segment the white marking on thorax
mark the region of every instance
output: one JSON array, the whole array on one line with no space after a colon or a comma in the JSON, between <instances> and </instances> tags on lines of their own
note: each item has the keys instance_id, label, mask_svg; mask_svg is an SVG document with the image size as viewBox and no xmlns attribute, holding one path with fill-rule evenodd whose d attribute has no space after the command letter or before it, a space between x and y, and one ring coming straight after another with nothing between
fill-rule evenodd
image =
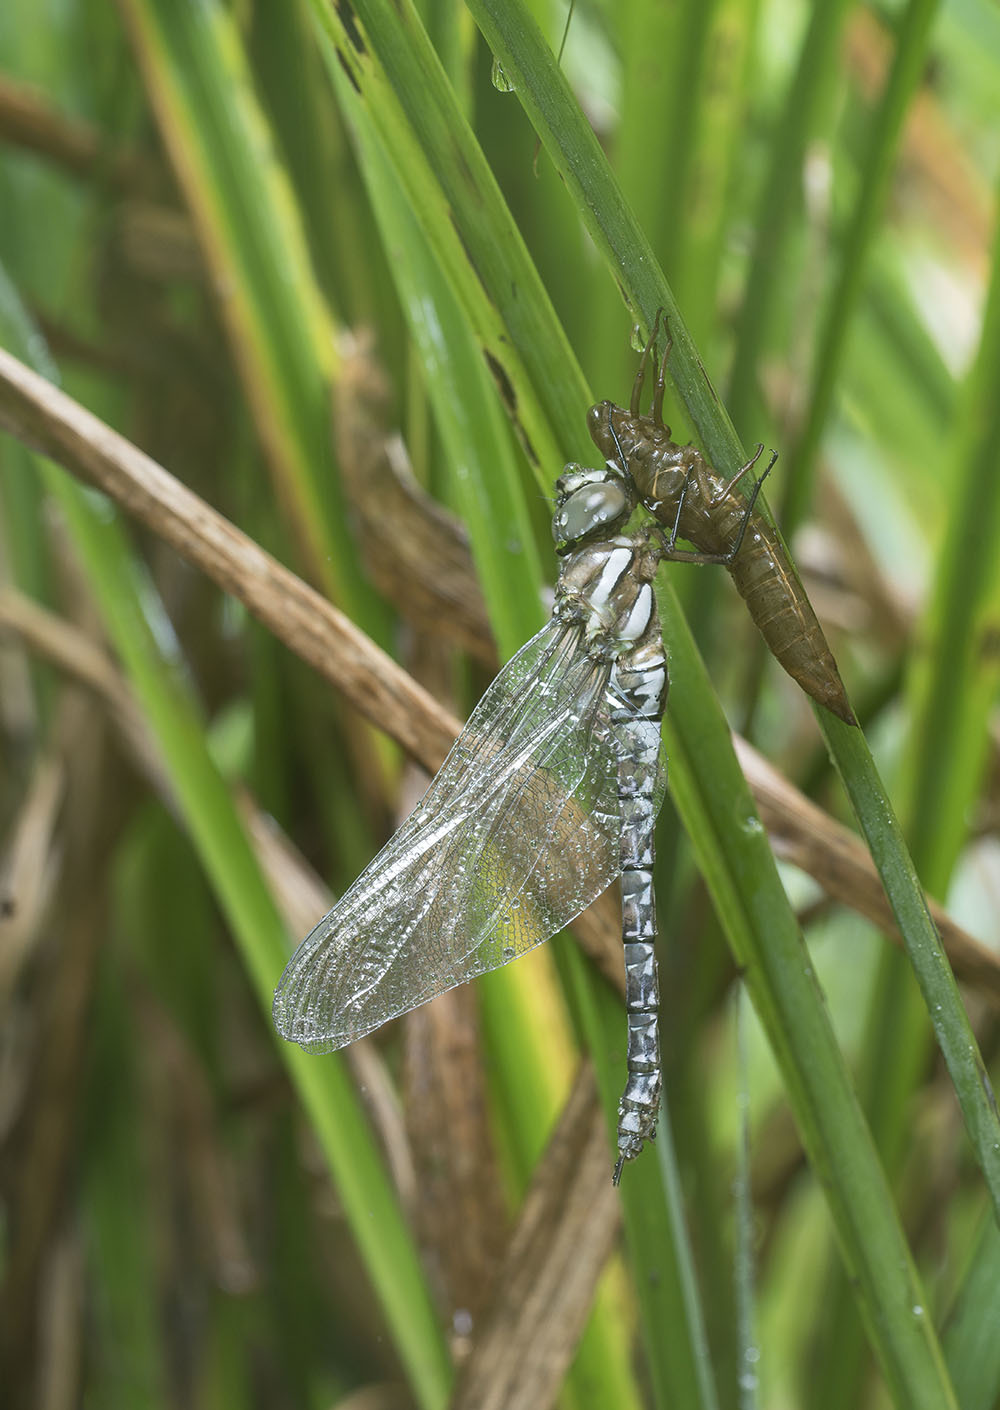
<instances>
[{"instance_id":1,"label":"white marking on thorax","mask_svg":"<svg viewBox=\"0 0 1000 1410\"><path fill-rule=\"evenodd\" d=\"M587 600L596 611L601 612L608 604L611 595L623 577L630 570L633 556L631 548L615 548L609 555L597 581L587 593Z\"/></svg>"},{"instance_id":2,"label":"white marking on thorax","mask_svg":"<svg viewBox=\"0 0 1000 1410\"><path fill-rule=\"evenodd\" d=\"M653 596L650 584L644 582L640 587L633 606L628 617L620 630L620 635L623 640L634 641L638 639L648 627L651 618L653 607Z\"/></svg>"}]
</instances>

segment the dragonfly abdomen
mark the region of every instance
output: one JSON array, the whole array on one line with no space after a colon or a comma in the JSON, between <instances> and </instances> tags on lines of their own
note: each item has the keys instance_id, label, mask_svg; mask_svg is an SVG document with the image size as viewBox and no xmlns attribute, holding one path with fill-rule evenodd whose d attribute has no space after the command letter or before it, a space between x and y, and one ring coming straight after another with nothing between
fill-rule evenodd
<instances>
[{"instance_id":1,"label":"dragonfly abdomen","mask_svg":"<svg viewBox=\"0 0 1000 1410\"><path fill-rule=\"evenodd\" d=\"M625 1162L639 1153L645 1141L655 1136L662 1086L659 1034L659 1001L655 947L657 928L653 877L657 782L660 768L660 725L666 702L668 679L662 637L654 600L649 620L641 636L617 659L610 689L622 703L611 712L617 758L617 785L620 814L620 847L623 943L626 976L627 1042L627 1078L618 1113L618 1159L615 1172L616 1184Z\"/></svg>"},{"instance_id":2,"label":"dragonfly abdomen","mask_svg":"<svg viewBox=\"0 0 1000 1410\"><path fill-rule=\"evenodd\" d=\"M656 952L657 924L653 881L655 808L653 790L659 743L659 719L643 721L613 716L619 747L618 780L621 821L620 845L623 943L626 978L627 1042L626 1062L627 1078L618 1113L618 1160L614 1177L617 1184L624 1162L638 1154L645 1140L655 1137L662 1085L658 1014L659 1004Z\"/></svg>"},{"instance_id":3,"label":"dragonfly abdomen","mask_svg":"<svg viewBox=\"0 0 1000 1410\"><path fill-rule=\"evenodd\" d=\"M612 663L606 696L610 707L609 733L615 760L623 934L628 1017L626 1058L627 1078L618 1113L618 1156L614 1177L617 1184L626 1161L634 1158L655 1134L661 1093L657 973L655 947L657 928L653 883L653 831L663 785L660 755L660 729L668 688L667 667L652 581L663 547L653 533L602 537L602 530L631 511L632 495L621 497L619 476L613 471L585 471L569 466L557 485L559 500L552 528L564 560L557 591L555 615L581 624L591 652Z\"/></svg>"}]
</instances>

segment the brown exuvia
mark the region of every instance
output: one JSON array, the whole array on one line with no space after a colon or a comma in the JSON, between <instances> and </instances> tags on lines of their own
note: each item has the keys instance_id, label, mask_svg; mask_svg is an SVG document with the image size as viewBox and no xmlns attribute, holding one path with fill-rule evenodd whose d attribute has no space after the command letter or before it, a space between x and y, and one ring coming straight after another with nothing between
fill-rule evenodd
<instances>
[{"instance_id":1,"label":"brown exuvia","mask_svg":"<svg viewBox=\"0 0 1000 1410\"><path fill-rule=\"evenodd\" d=\"M774 657L807 693L849 724L856 724L837 666L814 612L788 560L775 528L753 505L762 482L776 459L775 455L749 498L740 493L739 482L750 472L763 448L728 482L714 470L695 447L676 444L662 418L665 369L670 342L659 368L649 415L640 413L639 404L646 364L658 330L655 322L634 383L628 410L606 400L592 407L588 415L589 433L607 461L631 481L636 497L670 534L664 556L682 561L725 564ZM694 545L695 552L676 548L678 537Z\"/></svg>"}]
</instances>

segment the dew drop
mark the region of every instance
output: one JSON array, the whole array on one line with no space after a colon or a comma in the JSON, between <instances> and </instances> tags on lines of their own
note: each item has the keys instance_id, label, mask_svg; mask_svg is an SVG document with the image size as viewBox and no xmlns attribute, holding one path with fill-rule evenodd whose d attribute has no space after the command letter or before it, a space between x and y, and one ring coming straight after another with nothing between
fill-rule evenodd
<instances>
[{"instance_id":1,"label":"dew drop","mask_svg":"<svg viewBox=\"0 0 1000 1410\"><path fill-rule=\"evenodd\" d=\"M508 93L514 91L514 84L508 77L498 59L494 56L491 71L491 81L496 90L502 93Z\"/></svg>"},{"instance_id":2,"label":"dew drop","mask_svg":"<svg viewBox=\"0 0 1000 1410\"><path fill-rule=\"evenodd\" d=\"M633 324L630 337L630 345L633 351L640 352L644 350L646 341L643 335L641 325L637 322Z\"/></svg>"}]
</instances>

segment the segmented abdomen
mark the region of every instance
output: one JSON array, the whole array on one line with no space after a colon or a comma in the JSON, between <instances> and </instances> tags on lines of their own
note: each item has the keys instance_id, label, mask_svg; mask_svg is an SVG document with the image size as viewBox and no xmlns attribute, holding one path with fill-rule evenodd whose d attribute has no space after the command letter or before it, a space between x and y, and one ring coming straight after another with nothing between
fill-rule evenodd
<instances>
[{"instance_id":1,"label":"segmented abdomen","mask_svg":"<svg viewBox=\"0 0 1000 1410\"><path fill-rule=\"evenodd\" d=\"M848 723L855 722L836 664L811 605L791 568L774 527L761 514L753 513L748 525L742 546L729 567L734 582L771 651L784 668L806 692Z\"/></svg>"}]
</instances>

